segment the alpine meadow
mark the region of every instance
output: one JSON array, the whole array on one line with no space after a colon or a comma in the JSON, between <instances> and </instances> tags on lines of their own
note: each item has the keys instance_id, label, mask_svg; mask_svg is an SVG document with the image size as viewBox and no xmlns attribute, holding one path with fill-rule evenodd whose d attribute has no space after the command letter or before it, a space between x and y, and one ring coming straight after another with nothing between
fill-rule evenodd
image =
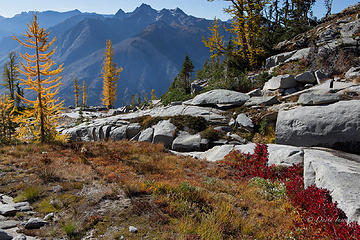
<instances>
[{"instance_id":1,"label":"alpine meadow","mask_svg":"<svg viewBox=\"0 0 360 240\"><path fill-rule=\"evenodd\" d=\"M73 1L51 2L20 0L16 2L4 2L0 18L0 64L3 68L0 90L0 240L48 240L53 239L86 240L154 239L195 240L331 240L360 240L360 4L353 0L258 0L140 1L115 1Z\"/></svg>"}]
</instances>

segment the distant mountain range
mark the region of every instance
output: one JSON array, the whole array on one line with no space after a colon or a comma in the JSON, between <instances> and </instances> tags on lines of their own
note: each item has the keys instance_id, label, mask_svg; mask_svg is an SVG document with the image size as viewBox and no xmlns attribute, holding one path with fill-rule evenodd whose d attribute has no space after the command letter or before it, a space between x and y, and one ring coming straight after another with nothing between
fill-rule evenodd
<instances>
[{"instance_id":1,"label":"distant mountain range","mask_svg":"<svg viewBox=\"0 0 360 240\"><path fill-rule=\"evenodd\" d=\"M132 12L126 13L120 9L115 15L103 15L92 13L82 13L77 10L62 13L53 11L39 12L38 17L40 25L50 30L52 35L57 37L56 44L58 48L54 57L55 63L65 63L65 69L62 75L61 97L65 100L65 105L73 105L73 79L78 76L79 82L86 81L88 88L88 104L99 105L102 88L101 70L104 57L106 40L111 40L114 46L114 62L125 69L120 75L120 79L118 83L118 96L116 106L129 102L131 94L150 92L153 88L159 96L167 90L175 76L180 71L184 56L188 53L194 64L196 69L200 68L209 56L209 52L202 42L202 37L209 34L208 27L212 21L189 16L178 8L173 10L163 9L159 11L152 9L149 5L143 4ZM13 50L21 52L25 50L15 41L10 36L23 34L27 24L31 23L34 12L20 13L12 18L0 18L0 66L6 62L8 53Z\"/></svg>"}]
</instances>

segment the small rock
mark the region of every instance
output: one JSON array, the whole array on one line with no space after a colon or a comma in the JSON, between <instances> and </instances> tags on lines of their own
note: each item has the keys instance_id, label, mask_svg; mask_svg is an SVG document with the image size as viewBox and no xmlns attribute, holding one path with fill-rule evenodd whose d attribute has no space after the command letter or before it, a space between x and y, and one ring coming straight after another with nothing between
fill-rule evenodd
<instances>
[{"instance_id":1,"label":"small rock","mask_svg":"<svg viewBox=\"0 0 360 240\"><path fill-rule=\"evenodd\" d=\"M55 214L54 213L51 213L47 214L44 218L45 221L52 220L54 218Z\"/></svg>"},{"instance_id":2,"label":"small rock","mask_svg":"<svg viewBox=\"0 0 360 240\"><path fill-rule=\"evenodd\" d=\"M328 76L326 74L319 70L316 70L318 71L314 71L316 72L314 73L318 84L324 83L322 82L328 78Z\"/></svg>"},{"instance_id":3,"label":"small rock","mask_svg":"<svg viewBox=\"0 0 360 240\"><path fill-rule=\"evenodd\" d=\"M262 96L262 92L261 89L257 88L259 89L255 89L247 93L247 95L249 95L251 97L255 97Z\"/></svg>"},{"instance_id":4,"label":"small rock","mask_svg":"<svg viewBox=\"0 0 360 240\"><path fill-rule=\"evenodd\" d=\"M0 205L0 215L7 216L11 216L15 215L18 210L16 209L15 208L13 205L6 204L4 205Z\"/></svg>"},{"instance_id":5,"label":"small rock","mask_svg":"<svg viewBox=\"0 0 360 240\"><path fill-rule=\"evenodd\" d=\"M215 131L226 132L231 132L232 130L232 128L228 126L219 126L214 128Z\"/></svg>"},{"instance_id":6,"label":"small rock","mask_svg":"<svg viewBox=\"0 0 360 240\"><path fill-rule=\"evenodd\" d=\"M276 96L272 96L254 97L251 98L246 102L245 106L250 107L254 106L267 105L265 106L272 105L278 103L277 96L275 95Z\"/></svg>"},{"instance_id":7,"label":"small rock","mask_svg":"<svg viewBox=\"0 0 360 240\"><path fill-rule=\"evenodd\" d=\"M52 192L57 193L57 192L61 192L63 189L61 185L57 185L52 188Z\"/></svg>"},{"instance_id":8,"label":"small rock","mask_svg":"<svg viewBox=\"0 0 360 240\"><path fill-rule=\"evenodd\" d=\"M131 226L129 226L129 232L133 233L137 233L138 231L139 230L135 227Z\"/></svg>"},{"instance_id":9,"label":"small rock","mask_svg":"<svg viewBox=\"0 0 360 240\"><path fill-rule=\"evenodd\" d=\"M242 127L249 129L253 129L254 127L253 121L243 113L242 113L238 115L236 119L236 123Z\"/></svg>"},{"instance_id":10,"label":"small rock","mask_svg":"<svg viewBox=\"0 0 360 240\"><path fill-rule=\"evenodd\" d=\"M0 229L0 239L3 240L11 240L14 238L11 236L6 232Z\"/></svg>"},{"instance_id":11,"label":"small rock","mask_svg":"<svg viewBox=\"0 0 360 240\"><path fill-rule=\"evenodd\" d=\"M4 221L1 221L0 224L0 229L10 229L16 227L20 222L12 220L8 220Z\"/></svg>"},{"instance_id":12,"label":"small rock","mask_svg":"<svg viewBox=\"0 0 360 240\"><path fill-rule=\"evenodd\" d=\"M317 80L313 72L311 71L307 71L305 72L300 74L295 77L295 79L297 82L304 83L302 84L308 83L312 84L317 82Z\"/></svg>"},{"instance_id":13,"label":"small rock","mask_svg":"<svg viewBox=\"0 0 360 240\"><path fill-rule=\"evenodd\" d=\"M26 222L23 224L26 230L27 229L38 229L44 226L49 224L48 222L43 220L44 219L38 218L32 218L30 219Z\"/></svg>"},{"instance_id":14,"label":"small rock","mask_svg":"<svg viewBox=\"0 0 360 240\"><path fill-rule=\"evenodd\" d=\"M309 106L314 105L318 105L334 103L340 101L340 97L339 95L331 94L322 94L308 93L304 93L300 95L300 96L297 103L303 105L307 105Z\"/></svg>"},{"instance_id":15,"label":"small rock","mask_svg":"<svg viewBox=\"0 0 360 240\"><path fill-rule=\"evenodd\" d=\"M264 91L271 90L283 89L295 87L299 84L295 81L295 79L293 75L285 74L287 75L280 75L272 78L268 81L265 84L263 88Z\"/></svg>"}]
</instances>

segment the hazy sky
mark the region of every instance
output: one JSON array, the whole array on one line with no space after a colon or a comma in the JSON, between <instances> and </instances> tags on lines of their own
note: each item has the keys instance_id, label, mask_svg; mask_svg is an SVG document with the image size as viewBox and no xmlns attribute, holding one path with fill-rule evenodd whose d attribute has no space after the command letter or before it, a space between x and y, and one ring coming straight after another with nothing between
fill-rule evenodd
<instances>
[{"instance_id":1,"label":"hazy sky","mask_svg":"<svg viewBox=\"0 0 360 240\"><path fill-rule=\"evenodd\" d=\"M104 14L112 14L116 13L118 9L122 9L126 12L133 11L135 8L143 3L149 4L155 9L159 10L163 8L167 8L172 9L178 7L188 14L198 17L204 17L212 20L215 16L224 20L229 18L223 11L222 8L229 6L229 2L225 2L224 0L216 0L213 2L209 2L205 0L123 0L1 0L0 16L11 17L24 11L42 11L47 10L66 11L76 9L78 9L83 12L94 12ZM335 13L350 5L358 3L360 0L333 0L333 12ZM322 17L325 12L323 5L323 0L317 0L317 2L313 9L315 16Z\"/></svg>"}]
</instances>

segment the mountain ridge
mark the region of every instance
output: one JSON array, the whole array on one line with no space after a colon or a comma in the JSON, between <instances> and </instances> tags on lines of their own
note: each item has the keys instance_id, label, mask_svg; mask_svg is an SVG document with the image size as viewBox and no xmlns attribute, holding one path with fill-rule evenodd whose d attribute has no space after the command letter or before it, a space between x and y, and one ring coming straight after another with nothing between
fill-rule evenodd
<instances>
[{"instance_id":1,"label":"mountain ridge","mask_svg":"<svg viewBox=\"0 0 360 240\"><path fill-rule=\"evenodd\" d=\"M143 4L132 12L126 13L121 9L114 15L108 16L92 13L82 13L75 10L66 13L68 17L66 19L62 13L57 14L65 19L48 29L57 39L55 43L58 47L54 56L54 62L65 64L60 92L67 106L73 104L72 81L76 76L82 83L83 79L89 87L88 98L90 105L99 105L102 86L101 72L106 40L112 40L115 54L114 58L117 65L124 68L119 81L117 106L128 103L131 94L148 93L154 88L158 96L165 92L180 69L185 55L189 54L197 70L200 68L205 60L209 57L209 53L202 43L202 37L208 34L208 27L212 21L185 14L181 9L170 9L154 10L149 5ZM7 62L7 54L11 51L21 52L25 50L9 37L0 39L0 66ZM45 20L46 13L51 15L51 11L39 13L39 21L41 26L41 17ZM138 43L144 44L148 49L146 49ZM0 33L2 31L0 19Z\"/></svg>"}]
</instances>

